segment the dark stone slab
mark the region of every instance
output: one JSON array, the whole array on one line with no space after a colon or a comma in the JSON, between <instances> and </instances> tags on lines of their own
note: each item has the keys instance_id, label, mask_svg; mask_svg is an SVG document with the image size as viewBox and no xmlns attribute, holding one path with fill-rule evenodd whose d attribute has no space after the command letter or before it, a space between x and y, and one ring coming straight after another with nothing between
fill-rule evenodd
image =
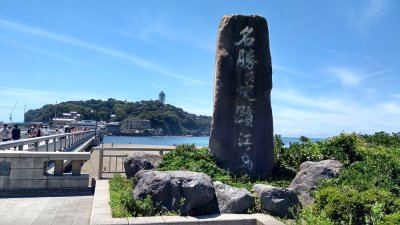
<instances>
[{"instance_id":1,"label":"dark stone slab","mask_svg":"<svg viewBox=\"0 0 400 225\"><path fill-rule=\"evenodd\" d=\"M124 165L125 173L128 178L133 178L138 171L143 170L152 170L157 168L161 162L163 158L159 155L152 154L148 153L144 153L136 152L138 153L133 153L128 155L125 159L124 161Z\"/></svg>"},{"instance_id":2,"label":"dark stone slab","mask_svg":"<svg viewBox=\"0 0 400 225\"><path fill-rule=\"evenodd\" d=\"M135 184L135 188L132 196L139 199L142 199L149 195L152 198L153 202L160 204L161 208L164 210L179 212L183 215L204 215L218 212L218 204L216 200L215 191L210 177L203 173L200 173L188 171L151 171L141 170L134 176Z\"/></svg>"},{"instance_id":3,"label":"dark stone slab","mask_svg":"<svg viewBox=\"0 0 400 225\"><path fill-rule=\"evenodd\" d=\"M253 177L265 178L271 175L273 164L273 122L270 95L272 87L272 71L267 22L265 18L257 16L232 15L234 16L224 16L220 24L216 57L215 74L214 109L209 148L211 152L219 159L222 166L237 174L246 173Z\"/></svg>"}]
</instances>

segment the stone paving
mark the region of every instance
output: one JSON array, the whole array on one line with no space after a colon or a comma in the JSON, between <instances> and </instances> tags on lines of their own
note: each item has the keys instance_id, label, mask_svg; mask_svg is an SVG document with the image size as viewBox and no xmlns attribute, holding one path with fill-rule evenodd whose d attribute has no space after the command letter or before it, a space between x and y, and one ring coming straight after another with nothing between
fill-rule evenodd
<instances>
[{"instance_id":1,"label":"stone paving","mask_svg":"<svg viewBox=\"0 0 400 225\"><path fill-rule=\"evenodd\" d=\"M93 196L65 196L63 197L37 197L15 198L4 198L0 199L0 225L86 225L90 224L90 219L93 200Z\"/></svg>"}]
</instances>

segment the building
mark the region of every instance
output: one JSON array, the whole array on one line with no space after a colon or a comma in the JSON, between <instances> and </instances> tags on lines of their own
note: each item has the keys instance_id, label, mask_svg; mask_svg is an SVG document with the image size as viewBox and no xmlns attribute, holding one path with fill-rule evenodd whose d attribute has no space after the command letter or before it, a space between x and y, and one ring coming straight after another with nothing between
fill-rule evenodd
<instances>
[{"instance_id":1,"label":"building","mask_svg":"<svg viewBox=\"0 0 400 225\"><path fill-rule=\"evenodd\" d=\"M105 126L106 132L109 134L113 134L120 131L120 124L117 122L108 122L110 123L106 123Z\"/></svg>"},{"instance_id":2,"label":"building","mask_svg":"<svg viewBox=\"0 0 400 225\"><path fill-rule=\"evenodd\" d=\"M69 126L77 126L74 124L77 124L81 119L81 115L74 111L72 111L68 113L64 113L63 112L62 117L58 118L53 118L53 125L54 127Z\"/></svg>"},{"instance_id":3,"label":"building","mask_svg":"<svg viewBox=\"0 0 400 225\"><path fill-rule=\"evenodd\" d=\"M140 119L135 117L131 117L126 119L121 122L121 128L126 131L129 130L142 130L151 129L151 121L149 120Z\"/></svg>"},{"instance_id":4,"label":"building","mask_svg":"<svg viewBox=\"0 0 400 225\"><path fill-rule=\"evenodd\" d=\"M166 96L164 92L162 90L159 95L159 101L164 104L165 102L165 98Z\"/></svg>"},{"instance_id":5,"label":"building","mask_svg":"<svg viewBox=\"0 0 400 225\"><path fill-rule=\"evenodd\" d=\"M81 121L76 121L73 123L71 123L71 127L72 126L81 128L94 129L96 128L96 121L94 120L79 120Z\"/></svg>"}]
</instances>

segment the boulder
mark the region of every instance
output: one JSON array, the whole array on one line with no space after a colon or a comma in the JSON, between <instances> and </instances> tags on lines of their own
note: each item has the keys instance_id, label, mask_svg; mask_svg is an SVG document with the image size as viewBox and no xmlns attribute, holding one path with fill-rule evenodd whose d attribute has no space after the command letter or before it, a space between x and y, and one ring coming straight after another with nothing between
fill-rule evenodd
<instances>
[{"instance_id":1,"label":"boulder","mask_svg":"<svg viewBox=\"0 0 400 225\"><path fill-rule=\"evenodd\" d=\"M142 199L149 195L150 195L154 203L159 203L163 210L174 211L179 212L184 215L200 215L218 212L218 206L216 201L215 190L212 184L210 177L203 173L192 172L188 171L142 171L135 175L134 179L136 183L135 188L133 193L135 198Z\"/></svg>"},{"instance_id":2,"label":"boulder","mask_svg":"<svg viewBox=\"0 0 400 225\"><path fill-rule=\"evenodd\" d=\"M252 195L249 191L244 188L235 188L218 181L214 182L214 186L220 212L223 213L244 213L253 205L254 199Z\"/></svg>"},{"instance_id":3,"label":"boulder","mask_svg":"<svg viewBox=\"0 0 400 225\"><path fill-rule=\"evenodd\" d=\"M162 160L162 158L160 155L141 153L134 153L127 156L124 161L124 165L126 176L129 178L134 177L137 172L141 170L152 170L158 167Z\"/></svg>"},{"instance_id":4,"label":"boulder","mask_svg":"<svg viewBox=\"0 0 400 225\"><path fill-rule=\"evenodd\" d=\"M293 189L298 195L300 201L303 206L311 205L314 201L314 198L310 195L316 188L316 184L318 180L322 179L326 179L334 177L339 172L343 165L339 161L333 160L322 160L324 161L314 162L309 161L303 162L300 166L300 171L296 175L294 179L291 183L289 187Z\"/></svg>"},{"instance_id":5,"label":"boulder","mask_svg":"<svg viewBox=\"0 0 400 225\"><path fill-rule=\"evenodd\" d=\"M282 217L291 217L290 208L295 209L296 206L299 205L299 200L296 194L293 189L287 188L280 188L267 185L259 184L253 185L253 191L259 195L262 206L265 210L274 215Z\"/></svg>"}]
</instances>

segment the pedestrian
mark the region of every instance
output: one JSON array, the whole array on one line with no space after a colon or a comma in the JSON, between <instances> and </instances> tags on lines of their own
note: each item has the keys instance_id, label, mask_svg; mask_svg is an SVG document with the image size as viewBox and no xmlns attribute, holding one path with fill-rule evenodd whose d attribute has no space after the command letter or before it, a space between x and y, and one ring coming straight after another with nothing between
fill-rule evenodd
<instances>
[{"instance_id":1,"label":"pedestrian","mask_svg":"<svg viewBox=\"0 0 400 225\"><path fill-rule=\"evenodd\" d=\"M36 137L40 137L43 136L42 130L41 126L39 126L36 131Z\"/></svg>"},{"instance_id":2,"label":"pedestrian","mask_svg":"<svg viewBox=\"0 0 400 225\"><path fill-rule=\"evenodd\" d=\"M19 140L21 137L21 131L18 127L18 125L15 125L13 129L12 130L12 139L15 140Z\"/></svg>"},{"instance_id":3,"label":"pedestrian","mask_svg":"<svg viewBox=\"0 0 400 225\"><path fill-rule=\"evenodd\" d=\"M44 126L41 130L42 136L46 136L50 134L50 130L46 127L48 126Z\"/></svg>"},{"instance_id":4,"label":"pedestrian","mask_svg":"<svg viewBox=\"0 0 400 225\"><path fill-rule=\"evenodd\" d=\"M9 129L7 124L4 124L2 129L0 131L0 136L3 142L11 140L11 130Z\"/></svg>"},{"instance_id":5,"label":"pedestrian","mask_svg":"<svg viewBox=\"0 0 400 225\"><path fill-rule=\"evenodd\" d=\"M14 127L11 132L12 132L12 139L15 140L19 140L21 137L21 131L18 127L18 125L14 125ZM16 147L18 146L14 146L14 150L16 150Z\"/></svg>"},{"instance_id":6,"label":"pedestrian","mask_svg":"<svg viewBox=\"0 0 400 225\"><path fill-rule=\"evenodd\" d=\"M37 129L36 130L36 125L32 125L30 129L28 131L28 136L29 138L33 138L36 137Z\"/></svg>"}]
</instances>

